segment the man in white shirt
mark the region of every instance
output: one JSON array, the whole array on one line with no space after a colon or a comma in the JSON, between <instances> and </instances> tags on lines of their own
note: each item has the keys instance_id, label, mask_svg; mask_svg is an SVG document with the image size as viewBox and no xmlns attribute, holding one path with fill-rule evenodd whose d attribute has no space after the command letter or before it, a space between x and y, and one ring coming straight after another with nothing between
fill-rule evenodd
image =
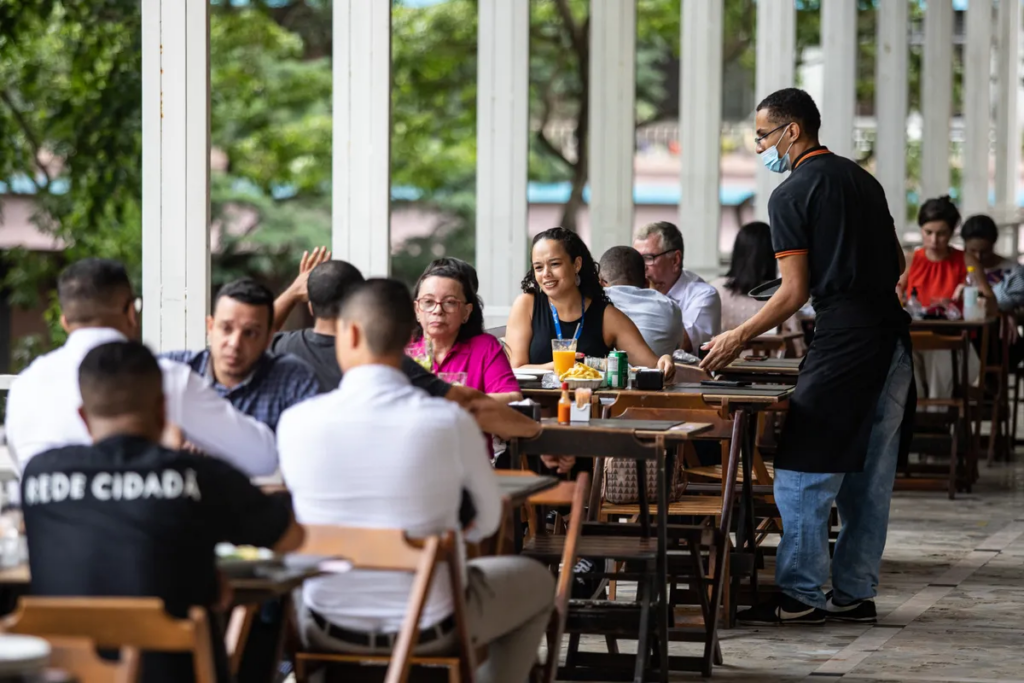
<instances>
[{"instance_id":1,"label":"man in white shirt","mask_svg":"<svg viewBox=\"0 0 1024 683\"><path fill-rule=\"evenodd\" d=\"M54 448L92 442L78 411L82 403L78 382L79 365L89 351L104 343L137 338L139 333L136 299L124 266L112 260L90 258L76 262L65 269L58 280L58 295L62 312L61 323L70 336L62 347L37 358L14 380L8 395L6 419L6 437L12 457L22 471L31 457ZM275 472L277 459L274 435L266 426L239 412L207 386L203 380L184 364L161 360L168 420L182 430L186 439L203 452L223 459L250 476L266 475Z\"/></svg>"},{"instance_id":2,"label":"man in white shirt","mask_svg":"<svg viewBox=\"0 0 1024 683\"><path fill-rule=\"evenodd\" d=\"M339 307L335 350L344 375L339 388L287 409L278 424L281 470L293 498L297 518L307 524L334 524L378 528L396 528L421 536L458 528L461 493L467 493L477 514L464 535L472 542L493 535L500 523L502 504L496 478L488 462L483 436L473 419L452 402L429 396L413 387L400 369L404 348L415 326L415 312L406 286L394 280L370 280L357 286ZM480 558L468 563L467 598L469 629L475 643L489 645L489 657L477 674L483 682L526 682L552 609L554 581L548 569L525 557ZM329 651L368 653L390 650L401 624L412 583L411 574L353 571L307 581L297 599L299 631L306 646ZM436 574L422 620L418 653L442 653L455 647L453 604L445 571Z\"/></svg>"},{"instance_id":3,"label":"man in white shirt","mask_svg":"<svg viewBox=\"0 0 1024 683\"><path fill-rule=\"evenodd\" d=\"M685 334L680 347L696 355L701 346L719 333L721 324L721 302L717 291L695 273L683 269L684 245L682 235L675 225L662 221L643 226L635 237L633 246L641 254L646 266L646 276L653 288L672 299L679 305Z\"/></svg>"},{"instance_id":4,"label":"man in white shirt","mask_svg":"<svg viewBox=\"0 0 1024 683\"><path fill-rule=\"evenodd\" d=\"M680 308L677 303L665 295L646 286L644 259L637 250L627 246L617 246L607 250L600 260L600 279L613 305L629 317L638 328L646 343L657 356L670 355L679 347L685 334Z\"/></svg>"}]
</instances>

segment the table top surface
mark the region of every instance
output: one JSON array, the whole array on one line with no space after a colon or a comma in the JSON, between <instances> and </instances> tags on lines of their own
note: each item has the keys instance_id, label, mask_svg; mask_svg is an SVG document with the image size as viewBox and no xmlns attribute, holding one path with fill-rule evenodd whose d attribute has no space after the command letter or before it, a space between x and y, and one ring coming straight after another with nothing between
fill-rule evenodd
<instances>
[{"instance_id":1,"label":"table top surface","mask_svg":"<svg viewBox=\"0 0 1024 683\"><path fill-rule=\"evenodd\" d=\"M613 419L592 419L586 422L572 422L568 424L561 424L554 418L545 418L541 420L544 432L565 431L572 431L630 433L638 437L647 438L663 436L669 439L683 440L692 435L705 431L711 427L711 423L683 422L676 420L636 420L619 418Z\"/></svg>"},{"instance_id":2,"label":"table top surface","mask_svg":"<svg viewBox=\"0 0 1024 683\"><path fill-rule=\"evenodd\" d=\"M708 403L721 403L724 399L735 405L752 404L775 404L783 401L793 392L794 387L790 385L768 384L734 388L726 387L710 387L695 383L681 383L670 385L661 390L610 389L612 388L598 389L595 393L598 397L611 398L624 394L643 396L670 396L675 395L688 396L699 395ZM521 390L525 397L548 397L560 394L560 390L552 389L531 388L524 386Z\"/></svg>"},{"instance_id":3,"label":"table top surface","mask_svg":"<svg viewBox=\"0 0 1024 683\"><path fill-rule=\"evenodd\" d=\"M503 496L514 506L523 504L532 496L555 487L560 482L557 477L539 475L529 472L510 470L496 470L495 472L498 476L498 484Z\"/></svg>"},{"instance_id":4,"label":"table top surface","mask_svg":"<svg viewBox=\"0 0 1024 683\"><path fill-rule=\"evenodd\" d=\"M911 323L911 329L978 329L992 324L998 322L999 318L995 317L991 317L983 320L948 320L944 319L934 320L913 320Z\"/></svg>"}]
</instances>

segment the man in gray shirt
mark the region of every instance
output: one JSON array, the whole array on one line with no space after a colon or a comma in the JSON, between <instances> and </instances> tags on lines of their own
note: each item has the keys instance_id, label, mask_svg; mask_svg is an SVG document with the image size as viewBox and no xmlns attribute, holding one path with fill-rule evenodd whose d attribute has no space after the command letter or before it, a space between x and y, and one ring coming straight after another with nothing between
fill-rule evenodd
<instances>
[{"instance_id":1,"label":"man in gray shirt","mask_svg":"<svg viewBox=\"0 0 1024 683\"><path fill-rule=\"evenodd\" d=\"M657 356L671 355L679 346L684 334L681 311L677 303L667 296L646 286L644 257L635 249L627 246L617 246L607 250L600 260L600 279L612 304L630 318L640 331L646 343Z\"/></svg>"}]
</instances>

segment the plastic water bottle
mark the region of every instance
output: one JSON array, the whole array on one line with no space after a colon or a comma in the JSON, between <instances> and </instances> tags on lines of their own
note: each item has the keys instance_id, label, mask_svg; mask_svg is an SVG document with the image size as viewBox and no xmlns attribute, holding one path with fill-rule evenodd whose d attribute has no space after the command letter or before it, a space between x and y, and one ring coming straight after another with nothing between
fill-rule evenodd
<instances>
[{"instance_id":1,"label":"plastic water bottle","mask_svg":"<svg viewBox=\"0 0 1024 683\"><path fill-rule=\"evenodd\" d=\"M913 288L910 296L905 307L906 311L911 315L912 319L919 320L923 319L924 315L924 308L918 298L918 293L916 288Z\"/></svg>"},{"instance_id":2,"label":"plastic water bottle","mask_svg":"<svg viewBox=\"0 0 1024 683\"><path fill-rule=\"evenodd\" d=\"M963 291L963 316L965 321L975 321L984 319L984 310L980 304L979 299L979 290L977 286L975 268L974 266L969 266L968 272Z\"/></svg>"}]
</instances>

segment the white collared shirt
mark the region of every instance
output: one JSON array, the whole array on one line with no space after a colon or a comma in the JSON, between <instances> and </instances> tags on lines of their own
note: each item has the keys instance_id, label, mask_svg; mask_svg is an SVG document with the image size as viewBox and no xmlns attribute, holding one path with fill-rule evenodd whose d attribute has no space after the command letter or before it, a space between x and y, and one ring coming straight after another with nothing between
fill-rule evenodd
<instances>
[{"instance_id":1,"label":"white collared shirt","mask_svg":"<svg viewBox=\"0 0 1024 683\"><path fill-rule=\"evenodd\" d=\"M683 331L682 316L678 304L667 296L653 289L646 289L627 285L606 287L605 290L614 306L625 314L637 327L647 344L656 356L671 355L680 345Z\"/></svg>"},{"instance_id":2,"label":"white collared shirt","mask_svg":"<svg viewBox=\"0 0 1024 683\"><path fill-rule=\"evenodd\" d=\"M694 354L702 345L720 333L721 321L721 300L714 287L706 282L695 273L683 269L678 279L666 295L676 302L681 310L682 322L685 331L691 342Z\"/></svg>"},{"instance_id":3,"label":"white collared shirt","mask_svg":"<svg viewBox=\"0 0 1024 683\"><path fill-rule=\"evenodd\" d=\"M383 365L365 365L345 371L340 388L290 407L281 417L277 431L282 473L292 497L297 520L305 524L332 524L373 528L403 529L413 536L422 536L458 528L461 497L464 488L472 499L477 514L466 538L476 540L491 536L499 526L502 504L497 479L490 466L484 439L473 418L452 402L432 397L413 387L401 370ZM400 629L412 584L412 574L356 571L310 580L302 588L306 606L339 626L370 632L396 632ZM426 627L443 620L453 609L446 570L438 570L420 623Z\"/></svg>"},{"instance_id":4,"label":"white collared shirt","mask_svg":"<svg viewBox=\"0 0 1024 683\"><path fill-rule=\"evenodd\" d=\"M94 348L104 343L127 340L123 334L111 328L84 328L72 332L63 346L38 358L14 380L8 395L6 419L6 435L12 458L22 471L31 458L38 454L55 448L92 442L78 411L82 403L78 382L78 370L82 360ZM161 359L167 419L181 428L188 440L207 453L227 461L249 476L269 475L275 471L277 461L274 434L268 427L239 412L226 400L221 398L184 364Z\"/></svg>"}]
</instances>

